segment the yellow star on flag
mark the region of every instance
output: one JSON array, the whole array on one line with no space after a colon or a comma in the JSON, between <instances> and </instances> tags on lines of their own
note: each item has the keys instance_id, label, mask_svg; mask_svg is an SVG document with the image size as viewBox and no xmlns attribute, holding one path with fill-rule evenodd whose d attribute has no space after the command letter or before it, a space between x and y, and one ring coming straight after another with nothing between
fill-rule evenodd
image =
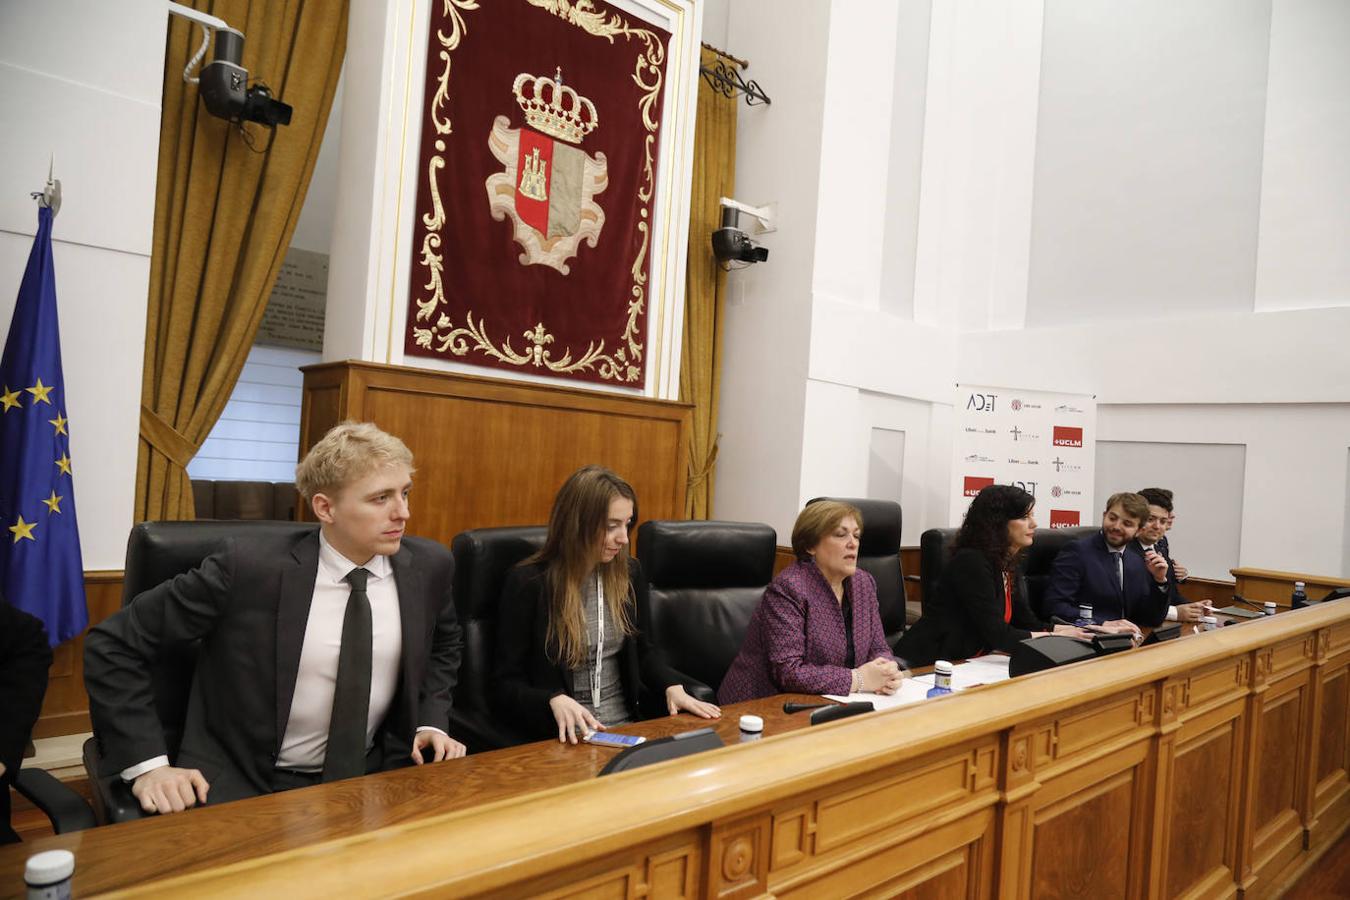
<instances>
[{"instance_id":1,"label":"yellow star on flag","mask_svg":"<svg viewBox=\"0 0 1350 900\"><path fill-rule=\"evenodd\" d=\"M37 523L26 523L20 514L17 524L9 527L9 529L14 535L13 542L16 543L22 539L26 539L35 541L32 531Z\"/></svg>"},{"instance_id":2,"label":"yellow star on flag","mask_svg":"<svg viewBox=\"0 0 1350 900\"><path fill-rule=\"evenodd\" d=\"M47 386L43 385L42 381L39 377L35 386L26 388L28 392L34 395L36 401L45 402L51 405L48 395L53 388L52 386Z\"/></svg>"},{"instance_id":3,"label":"yellow star on flag","mask_svg":"<svg viewBox=\"0 0 1350 900\"><path fill-rule=\"evenodd\" d=\"M50 424L55 425L55 435L68 435L65 429L68 420L62 416L59 411L56 419L48 420Z\"/></svg>"},{"instance_id":4,"label":"yellow star on flag","mask_svg":"<svg viewBox=\"0 0 1350 900\"><path fill-rule=\"evenodd\" d=\"M67 454L63 454L62 457L55 461L55 463L64 474L71 475L71 470L70 466L71 461Z\"/></svg>"},{"instance_id":5,"label":"yellow star on flag","mask_svg":"<svg viewBox=\"0 0 1350 900\"><path fill-rule=\"evenodd\" d=\"M43 503L47 505L49 509L49 513L60 513L59 502L65 498L56 494L53 489L49 498L42 500Z\"/></svg>"},{"instance_id":6,"label":"yellow star on flag","mask_svg":"<svg viewBox=\"0 0 1350 900\"><path fill-rule=\"evenodd\" d=\"M11 391L8 385L4 385L4 394L0 396L0 403L3 403L3 411L6 412L11 408L21 408L21 404L19 399L20 391Z\"/></svg>"}]
</instances>

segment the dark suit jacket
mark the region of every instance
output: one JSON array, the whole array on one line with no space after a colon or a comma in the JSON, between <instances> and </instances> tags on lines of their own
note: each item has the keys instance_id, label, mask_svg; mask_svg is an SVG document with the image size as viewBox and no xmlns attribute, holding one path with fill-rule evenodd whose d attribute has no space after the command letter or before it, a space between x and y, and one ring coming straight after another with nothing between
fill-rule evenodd
<instances>
[{"instance_id":1,"label":"dark suit jacket","mask_svg":"<svg viewBox=\"0 0 1350 900\"><path fill-rule=\"evenodd\" d=\"M503 589L497 626L497 642L490 698L496 714L520 733L539 739L557 735L557 725L548 703L553 697L570 691L571 676L566 665L556 661L556 648L547 647L548 603L546 597L543 563L515 567L509 574ZM637 559L629 559L629 571L635 610L635 634L626 637L620 651L622 684L629 714L634 720L666 714L665 706L643 697L643 690L659 693L672 684L683 684L687 679L666 664L663 654L651 639L651 619L648 586Z\"/></svg>"},{"instance_id":2,"label":"dark suit jacket","mask_svg":"<svg viewBox=\"0 0 1350 900\"><path fill-rule=\"evenodd\" d=\"M39 715L48 680L52 654L43 624L40 620L0 599L0 759L6 770L0 778L0 844L18 841L18 835L10 828L10 787L17 775L33 726Z\"/></svg>"},{"instance_id":3,"label":"dark suit jacket","mask_svg":"<svg viewBox=\"0 0 1350 900\"><path fill-rule=\"evenodd\" d=\"M1170 556L1165 538L1162 538L1154 547L1164 558L1167 563L1167 588L1168 604L1173 606L1189 602L1179 593L1179 584L1176 576L1175 569ZM1129 552L1136 554L1142 561L1144 551L1139 541L1135 540L1128 545Z\"/></svg>"},{"instance_id":4,"label":"dark suit jacket","mask_svg":"<svg viewBox=\"0 0 1350 900\"><path fill-rule=\"evenodd\" d=\"M1157 626L1165 620L1168 603L1168 591L1159 589L1147 569L1137 548L1131 553L1127 546L1124 556L1124 589L1121 588L1115 565L1102 532L1099 531L1064 546L1055 558L1045 596L1045 604L1052 614L1071 622L1077 618L1079 604L1091 604L1096 622L1127 619L1141 626Z\"/></svg>"},{"instance_id":5,"label":"dark suit jacket","mask_svg":"<svg viewBox=\"0 0 1350 900\"><path fill-rule=\"evenodd\" d=\"M1001 571L984 555L973 548L963 548L954 553L943 569L938 589L938 602L905 634L897 648L897 653L911 666L928 665L939 659L958 660L993 650L1010 652L1033 631L1049 631L1050 626L1036 618L1024 596L1020 577L1012 578L1012 622L1004 622L1005 596Z\"/></svg>"},{"instance_id":6,"label":"dark suit jacket","mask_svg":"<svg viewBox=\"0 0 1350 900\"><path fill-rule=\"evenodd\" d=\"M275 764L288 721L318 566L318 530L295 539L235 539L195 569L136 596L127 606L90 631L85 643L85 675L94 730L102 747L106 776L165 753L178 766L200 769L211 786L210 801L219 802L270 792ZM446 729L462 644L451 595L453 557L440 543L407 536L391 561L399 598L402 644L399 686L376 739L377 768L393 768L408 755L416 726L428 725ZM201 639L181 744L175 757L155 710L150 664L165 647Z\"/></svg>"}]
</instances>

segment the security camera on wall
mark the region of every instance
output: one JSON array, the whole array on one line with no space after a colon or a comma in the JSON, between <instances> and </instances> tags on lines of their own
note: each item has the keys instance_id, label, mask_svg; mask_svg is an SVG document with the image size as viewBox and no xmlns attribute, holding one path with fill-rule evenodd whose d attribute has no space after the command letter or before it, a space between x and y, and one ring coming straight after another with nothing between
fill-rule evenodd
<instances>
[{"instance_id":1,"label":"security camera on wall","mask_svg":"<svg viewBox=\"0 0 1350 900\"><path fill-rule=\"evenodd\" d=\"M224 20L176 2L168 2L168 14L180 16L202 27L203 40L200 48L184 71L184 82L199 84L199 92L205 107L211 115L237 123L256 122L275 130L277 125L289 125L293 111L291 106L275 99L269 88L261 84L249 84L249 72L241 64L245 34L228 26ZM213 32L215 37L215 54L213 60L202 66L199 78L192 77L191 72L205 56Z\"/></svg>"},{"instance_id":2,"label":"security camera on wall","mask_svg":"<svg viewBox=\"0 0 1350 900\"><path fill-rule=\"evenodd\" d=\"M722 210L721 226L713 232L711 240L714 254L722 268L742 267L767 260L769 251L752 240L740 226L740 217L743 212L759 220L759 232L773 231L774 210L772 206L752 207L729 198L721 198L720 203ZM732 265L740 262L740 266Z\"/></svg>"}]
</instances>

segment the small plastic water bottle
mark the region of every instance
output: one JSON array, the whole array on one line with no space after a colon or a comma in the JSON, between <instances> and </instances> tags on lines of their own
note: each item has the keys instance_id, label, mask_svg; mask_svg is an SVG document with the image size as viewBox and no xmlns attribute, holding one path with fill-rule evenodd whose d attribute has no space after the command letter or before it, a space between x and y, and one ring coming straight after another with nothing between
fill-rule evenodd
<instances>
[{"instance_id":1,"label":"small plastic water bottle","mask_svg":"<svg viewBox=\"0 0 1350 900\"><path fill-rule=\"evenodd\" d=\"M35 854L27 859L24 876L27 887L27 900L71 900L71 882L75 865L74 854L67 850L54 850Z\"/></svg>"},{"instance_id":2,"label":"small plastic water bottle","mask_svg":"<svg viewBox=\"0 0 1350 900\"><path fill-rule=\"evenodd\" d=\"M1078 627L1086 627L1094 624L1093 609L1090 605L1083 604L1079 606L1078 617L1073 624Z\"/></svg>"},{"instance_id":3,"label":"small plastic water bottle","mask_svg":"<svg viewBox=\"0 0 1350 900\"><path fill-rule=\"evenodd\" d=\"M1291 597L1291 607L1294 609L1302 608L1308 605L1307 598L1305 591L1305 583L1301 581L1296 581L1294 585L1294 590Z\"/></svg>"},{"instance_id":4,"label":"small plastic water bottle","mask_svg":"<svg viewBox=\"0 0 1350 900\"><path fill-rule=\"evenodd\" d=\"M1274 616L1277 611L1277 604L1273 601L1264 601L1263 608L1264 616Z\"/></svg>"},{"instance_id":5,"label":"small plastic water bottle","mask_svg":"<svg viewBox=\"0 0 1350 900\"><path fill-rule=\"evenodd\" d=\"M931 698L952 693L952 677L953 667L950 661L939 660L935 663L934 672L934 686L928 690L926 697Z\"/></svg>"}]
</instances>

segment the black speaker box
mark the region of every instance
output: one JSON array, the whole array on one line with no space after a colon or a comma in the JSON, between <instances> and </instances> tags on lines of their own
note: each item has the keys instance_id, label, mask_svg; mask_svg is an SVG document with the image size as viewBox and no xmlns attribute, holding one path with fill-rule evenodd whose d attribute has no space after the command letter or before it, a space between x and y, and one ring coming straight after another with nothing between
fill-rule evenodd
<instances>
[{"instance_id":1,"label":"black speaker box","mask_svg":"<svg viewBox=\"0 0 1350 900\"><path fill-rule=\"evenodd\" d=\"M1010 655L1009 670L1010 678L1093 658L1097 655L1097 651L1089 644L1073 638L1059 635L1049 635L1022 640Z\"/></svg>"}]
</instances>

